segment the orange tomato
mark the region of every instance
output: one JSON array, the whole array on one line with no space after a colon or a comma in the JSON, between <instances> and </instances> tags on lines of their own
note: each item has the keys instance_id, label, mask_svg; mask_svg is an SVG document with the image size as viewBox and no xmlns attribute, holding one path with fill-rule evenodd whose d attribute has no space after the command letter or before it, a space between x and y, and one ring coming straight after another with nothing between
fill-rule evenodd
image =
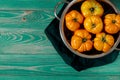
<instances>
[{"instance_id":1,"label":"orange tomato","mask_svg":"<svg viewBox=\"0 0 120 80\"><path fill-rule=\"evenodd\" d=\"M71 39L71 44L72 48L78 50L80 52L88 51L92 49L93 43L90 39L91 39L91 36L86 30L82 29L80 30L76 30L74 34Z\"/></svg>"},{"instance_id":2,"label":"orange tomato","mask_svg":"<svg viewBox=\"0 0 120 80\"><path fill-rule=\"evenodd\" d=\"M74 31L80 28L80 25L83 21L83 17L78 11L74 10L70 11L69 13L67 13L65 17L66 23L67 28L71 31Z\"/></svg>"},{"instance_id":3,"label":"orange tomato","mask_svg":"<svg viewBox=\"0 0 120 80\"><path fill-rule=\"evenodd\" d=\"M86 0L86 1L82 3L81 7L81 11L84 16L84 17L88 17L92 15L102 16L104 12L104 10L101 4L99 3L95 0Z\"/></svg>"},{"instance_id":4,"label":"orange tomato","mask_svg":"<svg viewBox=\"0 0 120 80\"><path fill-rule=\"evenodd\" d=\"M104 21L105 25L105 31L108 33L113 34L117 33L120 29L120 14L115 15L117 14L107 14L105 17Z\"/></svg>"},{"instance_id":5,"label":"orange tomato","mask_svg":"<svg viewBox=\"0 0 120 80\"><path fill-rule=\"evenodd\" d=\"M86 17L86 19L84 21L84 28L88 31L94 34L100 33L101 32L103 28L103 24L102 19L98 16L88 16L90 17Z\"/></svg>"},{"instance_id":6,"label":"orange tomato","mask_svg":"<svg viewBox=\"0 0 120 80\"><path fill-rule=\"evenodd\" d=\"M97 35L96 33L96 38L94 40L94 47L96 50L106 52L110 50L114 43L114 37L111 35L103 33L98 33Z\"/></svg>"}]
</instances>

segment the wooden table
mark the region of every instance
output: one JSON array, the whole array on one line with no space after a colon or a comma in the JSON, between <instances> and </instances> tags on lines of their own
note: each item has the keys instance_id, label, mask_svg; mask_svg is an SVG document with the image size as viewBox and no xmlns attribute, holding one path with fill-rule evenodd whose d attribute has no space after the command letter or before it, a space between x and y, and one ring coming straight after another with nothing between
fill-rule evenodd
<instances>
[{"instance_id":1,"label":"wooden table","mask_svg":"<svg viewBox=\"0 0 120 80\"><path fill-rule=\"evenodd\" d=\"M55 18L53 13L55 5L56 5L59 0L0 0L0 80L68 80L78 80L76 79L83 80L120 80L120 55L114 63L99 67L92 68L79 72L78 72L71 67L66 64L54 48L51 43L46 36L44 32L45 29L50 22ZM110 0L118 7L116 8L120 9L120 5L119 0Z\"/></svg>"}]
</instances>

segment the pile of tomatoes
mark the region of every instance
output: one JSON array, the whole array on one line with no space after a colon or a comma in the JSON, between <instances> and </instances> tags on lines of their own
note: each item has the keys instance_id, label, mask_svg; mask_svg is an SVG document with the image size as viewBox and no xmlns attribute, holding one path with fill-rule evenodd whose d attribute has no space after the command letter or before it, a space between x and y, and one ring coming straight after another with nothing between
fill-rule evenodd
<instances>
[{"instance_id":1,"label":"pile of tomatoes","mask_svg":"<svg viewBox=\"0 0 120 80\"><path fill-rule=\"evenodd\" d=\"M113 36L111 35L114 34L115 34L119 32L120 30L120 14L114 14L116 13L110 14L109 13L104 16L104 19L100 18L102 17L104 13L104 9L100 3L95 0L85 0L80 7L80 12L76 10L72 10L68 13L66 14L65 19L66 26L70 31L74 32L74 33L71 38L71 47L74 49L79 51L80 52L91 51L89 50L93 49L93 47L98 51L106 52L109 51L114 44L115 40ZM92 34L96 35L95 36L94 39L92 39ZM81 24L83 24L84 28L81 28Z\"/></svg>"}]
</instances>

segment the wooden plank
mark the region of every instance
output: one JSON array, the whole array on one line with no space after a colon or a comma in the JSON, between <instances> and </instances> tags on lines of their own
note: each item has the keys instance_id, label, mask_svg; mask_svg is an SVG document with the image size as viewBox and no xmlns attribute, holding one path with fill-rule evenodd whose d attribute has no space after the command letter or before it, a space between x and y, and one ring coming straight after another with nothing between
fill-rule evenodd
<instances>
[{"instance_id":1,"label":"wooden plank","mask_svg":"<svg viewBox=\"0 0 120 80\"><path fill-rule=\"evenodd\" d=\"M3 28L1 27L5 28L5 27L9 29L12 28L30 28L28 29L32 28L32 29L36 28L43 29L43 31L52 20L54 17L53 10L49 9L45 9L43 10L37 10L39 11L33 10L25 10L23 11L19 10L15 11L17 10L0 11L0 28ZM17 23L17 27L16 25Z\"/></svg>"},{"instance_id":2,"label":"wooden plank","mask_svg":"<svg viewBox=\"0 0 120 80\"><path fill-rule=\"evenodd\" d=\"M49 80L47 79L52 80L74 80L72 79L79 80L120 80L120 77L118 76L98 76L100 77L96 76L91 76L87 77L85 76L83 77L79 76L81 77L77 76L79 77L65 76L64 77L58 76L1 76L0 79L3 80Z\"/></svg>"},{"instance_id":3,"label":"wooden plank","mask_svg":"<svg viewBox=\"0 0 120 80\"><path fill-rule=\"evenodd\" d=\"M59 0L11 0L13 1L9 0L0 0L0 10L37 10L45 8L54 8L56 4Z\"/></svg>"},{"instance_id":4,"label":"wooden plank","mask_svg":"<svg viewBox=\"0 0 120 80\"><path fill-rule=\"evenodd\" d=\"M47 38L45 34L44 35L44 31L40 29L40 30L35 29L21 28L23 29L19 28L14 29L14 28L9 29L3 28L5 29L1 28L0 29L0 48L1 46L0 50L0 54L42 54L40 53L44 54L48 54L47 50L49 50L49 54L55 53L56 52L52 46L50 42Z\"/></svg>"},{"instance_id":5,"label":"wooden plank","mask_svg":"<svg viewBox=\"0 0 120 80\"><path fill-rule=\"evenodd\" d=\"M114 63L107 65L99 67L89 68L91 69L84 70L80 72L75 71L75 70L66 64L65 63L60 56L59 57L57 53L54 53L54 55L47 55L49 54L45 55L41 54L42 55L0 55L0 75L11 75L15 76L19 75L20 76L37 76L41 75L42 76L66 76L81 77L79 76L83 77L84 76L85 78L87 74L88 78L90 76L120 76L120 63L119 65L120 59L119 60L120 56L118 58Z\"/></svg>"},{"instance_id":6,"label":"wooden plank","mask_svg":"<svg viewBox=\"0 0 120 80\"><path fill-rule=\"evenodd\" d=\"M43 9L45 10L34 11L30 10L30 11L12 11L0 11L0 43L0 54L41 54L39 53L47 54L46 49L49 50L49 55L50 53L54 53L56 52L49 41L44 33L44 30L50 22L54 17L53 12L49 9Z\"/></svg>"}]
</instances>

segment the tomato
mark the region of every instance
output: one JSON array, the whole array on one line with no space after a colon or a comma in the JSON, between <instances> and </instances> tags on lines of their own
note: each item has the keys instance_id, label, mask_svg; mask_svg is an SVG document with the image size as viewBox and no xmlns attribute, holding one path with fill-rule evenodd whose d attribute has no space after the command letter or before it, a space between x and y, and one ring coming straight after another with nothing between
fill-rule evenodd
<instances>
[{"instance_id":1,"label":"tomato","mask_svg":"<svg viewBox=\"0 0 120 80\"><path fill-rule=\"evenodd\" d=\"M120 14L107 14L105 17L104 21L105 25L105 31L108 33L113 34L117 33L120 29Z\"/></svg>"},{"instance_id":2,"label":"tomato","mask_svg":"<svg viewBox=\"0 0 120 80\"><path fill-rule=\"evenodd\" d=\"M102 19L98 16L91 16L87 17L84 21L84 28L88 31L94 34L100 33L101 32L103 28L103 24Z\"/></svg>"},{"instance_id":3,"label":"tomato","mask_svg":"<svg viewBox=\"0 0 120 80\"><path fill-rule=\"evenodd\" d=\"M107 34L103 32L101 33L96 34L96 36L94 40L94 47L96 50L105 52L109 51L114 44L114 37L111 35Z\"/></svg>"},{"instance_id":4,"label":"tomato","mask_svg":"<svg viewBox=\"0 0 120 80\"><path fill-rule=\"evenodd\" d=\"M80 28L80 25L83 21L83 17L78 11L74 10L70 11L69 13L67 13L65 17L66 23L67 28L71 31L74 31Z\"/></svg>"},{"instance_id":5,"label":"tomato","mask_svg":"<svg viewBox=\"0 0 120 80\"><path fill-rule=\"evenodd\" d=\"M72 48L79 51L79 52L90 51L92 49L93 43L90 39L91 39L91 34L90 36L89 32L85 31L87 30L81 29L80 30L76 30L74 34L71 39L71 44Z\"/></svg>"},{"instance_id":6,"label":"tomato","mask_svg":"<svg viewBox=\"0 0 120 80\"><path fill-rule=\"evenodd\" d=\"M95 0L86 0L86 1L82 3L81 7L81 11L84 16L87 17L91 16L92 15L96 15L101 17L103 15L104 11L104 10L101 4L99 3Z\"/></svg>"}]
</instances>

